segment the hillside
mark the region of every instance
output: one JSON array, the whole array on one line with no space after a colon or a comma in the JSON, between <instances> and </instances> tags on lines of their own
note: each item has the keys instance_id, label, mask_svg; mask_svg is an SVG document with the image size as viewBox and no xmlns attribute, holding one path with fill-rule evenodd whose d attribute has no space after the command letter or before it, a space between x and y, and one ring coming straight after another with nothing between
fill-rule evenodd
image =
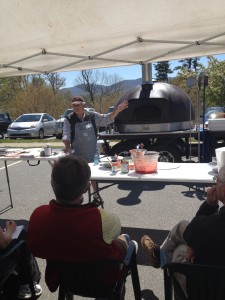
<instances>
[{"instance_id":1,"label":"hillside","mask_svg":"<svg viewBox=\"0 0 225 300\"><path fill-rule=\"evenodd\" d=\"M122 84L124 87L125 91L129 90L130 88L134 86L142 83L142 79L140 78L132 80L124 80L118 83L118 84ZM80 85L78 85L68 88L64 88L60 90L63 92L71 91L72 96L79 95L85 95L85 93L80 87ZM102 89L106 89L108 88L107 86L103 86L97 85L97 88L100 92Z\"/></svg>"}]
</instances>

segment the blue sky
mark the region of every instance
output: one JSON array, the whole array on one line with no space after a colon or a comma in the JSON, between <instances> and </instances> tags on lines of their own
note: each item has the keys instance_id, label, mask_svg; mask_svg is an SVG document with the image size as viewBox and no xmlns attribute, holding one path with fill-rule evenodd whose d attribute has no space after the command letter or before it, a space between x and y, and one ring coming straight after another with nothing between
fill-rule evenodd
<instances>
[{"instance_id":1,"label":"blue sky","mask_svg":"<svg viewBox=\"0 0 225 300\"><path fill-rule=\"evenodd\" d=\"M116 74L123 78L124 79L134 79L141 78L142 76L142 67L139 65L133 65L135 66L130 66L116 67L110 68L98 69L99 71L103 71L108 74ZM64 87L71 87L75 85L75 81L74 83L75 78L79 75L80 71L75 71L71 72L66 72L60 73L62 77L66 78L66 86ZM178 62L179 61L170 61L170 66L172 70L173 68L177 66ZM224 60L225 58L225 54L221 54L223 55L215 55L216 58L220 60ZM202 57L200 61L202 64L207 65L207 59L206 57ZM154 67L154 63L153 65L152 74L153 79L155 77L154 73L155 73ZM173 76L173 74L170 75Z\"/></svg>"}]
</instances>

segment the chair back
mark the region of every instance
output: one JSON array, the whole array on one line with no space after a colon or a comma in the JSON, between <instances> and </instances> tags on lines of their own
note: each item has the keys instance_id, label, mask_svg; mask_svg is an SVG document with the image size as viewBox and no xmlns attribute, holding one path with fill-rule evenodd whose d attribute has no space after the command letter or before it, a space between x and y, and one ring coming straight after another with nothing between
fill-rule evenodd
<instances>
[{"instance_id":1,"label":"chair back","mask_svg":"<svg viewBox=\"0 0 225 300\"><path fill-rule=\"evenodd\" d=\"M219 266L203 265L184 263L169 263L164 266L164 282L165 300L172 300L175 294L175 299L202 300L225 300L225 267ZM184 284L184 288L181 287L180 282L180 278ZM186 277L181 278L177 276L181 274Z\"/></svg>"},{"instance_id":2,"label":"chair back","mask_svg":"<svg viewBox=\"0 0 225 300\"><path fill-rule=\"evenodd\" d=\"M122 262L113 259L111 260L103 260L91 262L79 263L59 263L55 264L60 275L60 285L63 290L68 291L75 295L79 295L85 297L91 297L102 298L106 296L110 295L116 284L120 285L123 277L122 270L121 271Z\"/></svg>"},{"instance_id":3,"label":"chair back","mask_svg":"<svg viewBox=\"0 0 225 300\"><path fill-rule=\"evenodd\" d=\"M123 299L123 295L125 292L125 284L127 276L131 274L135 298L135 300L141 300L141 294L140 285L136 261L135 245L133 241L130 241L126 257L124 261L121 261L117 259L107 259L88 262L69 263L59 262L52 262L60 275L60 283L58 300L68 299L68 294L73 295L78 295L83 297L117 299Z\"/></svg>"},{"instance_id":4,"label":"chair back","mask_svg":"<svg viewBox=\"0 0 225 300\"><path fill-rule=\"evenodd\" d=\"M0 251L0 289L1 290L3 286L6 281L10 276L14 270L16 270L19 265L21 265L21 270L23 270L24 274L27 279L27 283L28 283L32 294L32 298L30 299L36 299L35 291L34 288L34 284L32 278L31 265L30 267L29 254L28 249L25 241L23 240L13 240L9 246L5 249Z\"/></svg>"}]
</instances>

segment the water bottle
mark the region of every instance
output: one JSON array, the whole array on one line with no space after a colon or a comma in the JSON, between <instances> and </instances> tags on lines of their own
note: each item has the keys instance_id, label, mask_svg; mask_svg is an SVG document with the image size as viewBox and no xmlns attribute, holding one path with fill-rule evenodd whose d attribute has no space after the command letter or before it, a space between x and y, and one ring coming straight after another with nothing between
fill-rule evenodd
<instances>
[{"instance_id":1,"label":"water bottle","mask_svg":"<svg viewBox=\"0 0 225 300\"><path fill-rule=\"evenodd\" d=\"M94 156L94 165L99 165L100 160L99 157L98 149L97 148Z\"/></svg>"}]
</instances>

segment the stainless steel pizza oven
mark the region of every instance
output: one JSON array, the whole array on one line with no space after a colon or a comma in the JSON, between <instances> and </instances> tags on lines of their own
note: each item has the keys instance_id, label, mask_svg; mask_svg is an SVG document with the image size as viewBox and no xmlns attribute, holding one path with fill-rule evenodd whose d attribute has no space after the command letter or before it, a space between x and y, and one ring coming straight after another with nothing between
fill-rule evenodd
<instances>
[{"instance_id":1,"label":"stainless steel pizza oven","mask_svg":"<svg viewBox=\"0 0 225 300\"><path fill-rule=\"evenodd\" d=\"M116 106L125 99L129 101L129 107L123 111L115 118L114 125L114 131L122 133L141 132L139 133L149 132L172 131L186 130L194 127L194 114L190 99L181 89L173 85L166 83L155 83L153 84L144 84L135 86L120 98L117 103Z\"/></svg>"}]
</instances>

